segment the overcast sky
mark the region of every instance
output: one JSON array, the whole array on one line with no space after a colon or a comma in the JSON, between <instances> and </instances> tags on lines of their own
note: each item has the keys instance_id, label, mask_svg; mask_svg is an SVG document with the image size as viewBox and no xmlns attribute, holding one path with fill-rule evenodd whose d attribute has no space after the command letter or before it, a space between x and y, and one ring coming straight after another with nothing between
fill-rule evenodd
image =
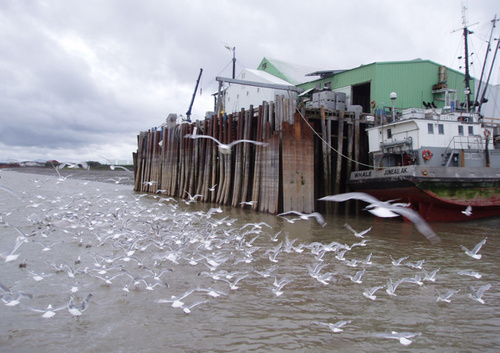
<instances>
[{"instance_id":1,"label":"overcast sky","mask_svg":"<svg viewBox=\"0 0 500 353\"><path fill-rule=\"evenodd\" d=\"M203 68L199 91L194 103L192 119L203 119L206 111L213 110L212 94L217 91L216 76L231 76L232 52L225 48L225 44L236 48L237 74L244 68L256 69L263 57L329 69L346 69L373 62L426 59L457 69L464 63L457 58L463 55L462 24L462 0L429 0L407 1L381 0L352 1L322 0L299 1L291 0L214 1L196 0L179 1L73 0L47 0L33 1L1 0L0 9L0 160L58 160L62 162L94 161L105 162L100 156L115 160L131 160L132 152L137 149L137 133L162 124L169 113L186 114L199 72ZM467 22L473 32L470 50L477 61L472 67L472 76L479 77L492 19L499 8L497 0L478 0L467 3ZM498 68L491 83L498 84Z\"/></svg>"}]
</instances>

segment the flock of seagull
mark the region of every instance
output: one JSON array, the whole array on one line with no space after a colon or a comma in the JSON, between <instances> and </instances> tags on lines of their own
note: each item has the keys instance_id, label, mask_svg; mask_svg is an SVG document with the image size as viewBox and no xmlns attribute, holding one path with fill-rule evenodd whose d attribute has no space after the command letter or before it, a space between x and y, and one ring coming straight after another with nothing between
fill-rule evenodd
<instances>
[{"instance_id":1,"label":"flock of seagull","mask_svg":"<svg viewBox=\"0 0 500 353\"><path fill-rule=\"evenodd\" d=\"M21 204L15 212L4 206L0 218L4 239L12 238L12 246L0 249L3 270L18 271L16 283L8 283L0 276L0 299L6 307L17 307L40 314L44 318L50 319L63 310L76 317L82 316L92 303L100 286L117 287L127 293L160 291L166 295L155 301L160 305L168 305L187 314L208 305L217 298L226 297L244 289L249 281L268 284L269 294L275 297L286 295L287 285L305 277L318 282L320 286L359 286L359 294L372 303L384 289L388 299L397 300L399 286L439 283L439 268L432 269L424 267L426 260L410 262L408 256L395 259L385 253L388 266L407 268L412 275L398 279L388 278L386 282L371 286L362 285L374 265L371 252L361 259L353 249L368 249L370 229L356 230L346 223L344 228L353 237L350 244L333 241L326 244L321 242L299 243L286 232L276 231L266 222L238 224L237 219L226 216L220 207L213 207L206 211L190 211L190 205L197 202L198 194L179 200L159 195L137 194L133 201L128 201L121 196L110 198L98 195L92 198L83 193L76 193L67 199L49 194L28 195L8 188L8 192L20 200ZM348 193L324 197L319 200L341 202L355 198L369 203L366 209L379 217L404 216L413 222L418 230L433 244L440 240L426 222L405 206L382 201L362 193ZM30 293L23 288L26 280L39 286L50 280L67 285L67 298L63 304L45 303L36 307L36 293ZM172 273L194 268L200 281L187 290L175 287L169 279ZM305 214L291 211L276 215L287 222L316 222L322 227L328 225L320 213ZM373 337L396 339L403 345L409 345L421 332L374 332ZM303 274L280 273L280 265L293 256L303 256ZM311 322L336 333L346 331L354 321L342 318L337 321L328 322L316 321ZM491 283L478 286L471 283L467 287L469 298L485 305L484 295L491 287ZM435 289L435 301L442 304L451 303L452 297L462 289L450 289L442 293ZM480 251L486 242L486 238L470 249L460 246L466 255L475 260L481 260ZM470 269L464 269L457 272L476 281L483 275ZM15 224L12 220L16 212L25 214L25 224ZM53 255L57 247L64 247L57 258ZM77 258L67 258L70 253L78 253Z\"/></svg>"}]
</instances>

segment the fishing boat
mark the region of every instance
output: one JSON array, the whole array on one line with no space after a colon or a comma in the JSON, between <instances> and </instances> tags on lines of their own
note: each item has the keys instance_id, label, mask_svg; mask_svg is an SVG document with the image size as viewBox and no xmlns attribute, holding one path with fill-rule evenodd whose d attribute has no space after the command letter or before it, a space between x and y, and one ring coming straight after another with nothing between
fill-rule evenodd
<instances>
[{"instance_id":1,"label":"fishing boat","mask_svg":"<svg viewBox=\"0 0 500 353\"><path fill-rule=\"evenodd\" d=\"M465 80L466 101L461 104L456 100L456 90L445 89L444 108L439 108L432 102L423 102L424 108L405 109L399 112L394 109L376 119L374 126L367 129L371 165L371 169L352 172L348 184L351 189L364 192L383 200L397 200L409 203L412 208L418 211L426 221L458 221L496 216L500 216L500 120L484 117L480 112L480 105L469 99L469 73L466 65ZM398 97L394 91L391 95L393 102ZM465 27L464 32L466 42L469 31Z\"/></svg>"}]
</instances>

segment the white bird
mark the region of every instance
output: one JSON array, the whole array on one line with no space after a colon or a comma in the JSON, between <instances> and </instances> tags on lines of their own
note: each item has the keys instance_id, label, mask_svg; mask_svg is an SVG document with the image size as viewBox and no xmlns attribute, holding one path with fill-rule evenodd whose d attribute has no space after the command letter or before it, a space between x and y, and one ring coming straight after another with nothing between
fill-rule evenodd
<instances>
[{"instance_id":1,"label":"white bird","mask_svg":"<svg viewBox=\"0 0 500 353\"><path fill-rule=\"evenodd\" d=\"M54 309L50 303L45 309L40 309L31 307L27 307L27 309L31 310L31 311L43 313L42 316L44 318L51 318L56 315L56 311L59 311L66 308L66 306L62 306Z\"/></svg>"},{"instance_id":2,"label":"white bird","mask_svg":"<svg viewBox=\"0 0 500 353\"><path fill-rule=\"evenodd\" d=\"M482 255L478 253L482 246L486 243L487 237L486 238L477 244L476 245L472 250L467 249L465 246L461 245L460 246L463 251L469 256L475 259L481 259Z\"/></svg>"},{"instance_id":3,"label":"white bird","mask_svg":"<svg viewBox=\"0 0 500 353\"><path fill-rule=\"evenodd\" d=\"M491 288L491 284L488 284L481 286L477 291L470 283L468 287L469 292L468 296L474 300L478 301L479 303L483 304L485 303L482 297L485 291L490 289Z\"/></svg>"},{"instance_id":4,"label":"white bird","mask_svg":"<svg viewBox=\"0 0 500 353\"><path fill-rule=\"evenodd\" d=\"M342 327L347 324L351 323L351 320L342 320L332 324L333 323L328 323L315 321L314 323L316 324L323 325L329 327L331 331L335 333L341 332L344 330L340 327Z\"/></svg>"},{"instance_id":5,"label":"white bird","mask_svg":"<svg viewBox=\"0 0 500 353\"><path fill-rule=\"evenodd\" d=\"M464 275L474 277L477 279L479 279L483 276L481 274L476 271L468 270L461 270L457 272L460 275Z\"/></svg>"},{"instance_id":6,"label":"white bird","mask_svg":"<svg viewBox=\"0 0 500 353\"><path fill-rule=\"evenodd\" d=\"M230 289L232 290L236 290L240 287L237 286L237 283L248 276L248 274L246 274L241 276L240 276L236 278L233 282L230 282L229 280L222 278L221 280L225 281L226 282L230 285Z\"/></svg>"},{"instance_id":7,"label":"white bird","mask_svg":"<svg viewBox=\"0 0 500 353\"><path fill-rule=\"evenodd\" d=\"M431 273L427 272L423 267L422 269L424 273L424 277L423 279L424 281L428 281L435 282L436 278L437 272L439 272L440 268L439 268L435 270L430 272Z\"/></svg>"},{"instance_id":8,"label":"white bird","mask_svg":"<svg viewBox=\"0 0 500 353\"><path fill-rule=\"evenodd\" d=\"M169 299L160 299L156 302L161 303L172 303L172 307L176 308L178 307L182 307L184 304L185 303L181 300L188 296L195 291L192 289L187 291L185 293L178 296L177 297L173 296Z\"/></svg>"},{"instance_id":9,"label":"white bird","mask_svg":"<svg viewBox=\"0 0 500 353\"><path fill-rule=\"evenodd\" d=\"M206 292L207 294L208 295L215 298L219 297L222 295L227 295L227 293L210 288L201 288L199 287L195 290L197 291Z\"/></svg>"},{"instance_id":10,"label":"white bird","mask_svg":"<svg viewBox=\"0 0 500 353\"><path fill-rule=\"evenodd\" d=\"M187 191L184 192L188 195L189 199L187 201L185 200L183 201L187 204L189 204L193 202L196 202L196 199L200 197L202 197L204 196L200 194L196 194L193 196Z\"/></svg>"},{"instance_id":11,"label":"white bird","mask_svg":"<svg viewBox=\"0 0 500 353\"><path fill-rule=\"evenodd\" d=\"M439 293L440 292L436 290L436 291L438 294L436 301L441 301L449 303L451 302L451 298L452 296L460 291L460 289L456 290L448 290L444 295Z\"/></svg>"},{"instance_id":12,"label":"white bird","mask_svg":"<svg viewBox=\"0 0 500 353\"><path fill-rule=\"evenodd\" d=\"M20 291L15 294L15 296L12 292L8 291L10 292L5 293L0 297L6 306L15 306L19 304L20 304L22 298L27 298L32 299L34 295L24 292Z\"/></svg>"},{"instance_id":13,"label":"white bird","mask_svg":"<svg viewBox=\"0 0 500 353\"><path fill-rule=\"evenodd\" d=\"M364 296L369 299L374 300L376 299L375 292L381 289L386 287L383 285L381 286L377 286L367 289L365 288L364 292L363 293Z\"/></svg>"},{"instance_id":14,"label":"white bird","mask_svg":"<svg viewBox=\"0 0 500 353\"><path fill-rule=\"evenodd\" d=\"M186 314L187 314L191 313L191 309L198 305L203 304L209 301L204 300L206 301L199 301L195 302L188 306L182 305L181 307Z\"/></svg>"},{"instance_id":15,"label":"white bird","mask_svg":"<svg viewBox=\"0 0 500 353\"><path fill-rule=\"evenodd\" d=\"M369 232L372 228L372 227L369 228L360 232L358 232L351 227L348 223L347 224L346 222L344 226L354 234L354 236L361 238L364 238L364 235Z\"/></svg>"},{"instance_id":16,"label":"white bird","mask_svg":"<svg viewBox=\"0 0 500 353\"><path fill-rule=\"evenodd\" d=\"M393 331L389 334L383 334L379 337L390 339L394 339L398 340L401 344L406 346L412 343L412 342L409 338L420 336L421 334L420 332L416 333L409 332L405 332L399 333L395 331Z\"/></svg>"},{"instance_id":17,"label":"white bird","mask_svg":"<svg viewBox=\"0 0 500 353\"><path fill-rule=\"evenodd\" d=\"M74 316L81 316L86 309L87 309L89 302L90 298L94 295L91 293L79 304L81 305L75 305L74 302L73 297L70 297L70 299L67 305L68 311Z\"/></svg>"},{"instance_id":18,"label":"white bird","mask_svg":"<svg viewBox=\"0 0 500 353\"><path fill-rule=\"evenodd\" d=\"M254 200L251 201L245 201L238 203L241 205L245 205L252 206L258 202Z\"/></svg>"},{"instance_id":19,"label":"white bird","mask_svg":"<svg viewBox=\"0 0 500 353\"><path fill-rule=\"evenodd\" d=\"M25 236L18 236L16 239L16 243L12 249L7 253L3 253L1 257L5 257L5 262L9 262L14 261L18 258L20 254L14 254L15 251L24 243L28 242Z\"/></svg>"},{"instance_id":20,"label":"white bird","mask_svg":"<svg viewBox=\"0 0 500 353\"><path fill-rule=\"evenodd\" d=\"M290 219L292 220L288 219L287 220L292 223L297 220L308 220L312 217L316 219L319 224L323 227L325 227L327 223L326 222L321 214L317 212L315 212L307 214L296 211L289 211L287 212L281 213L276 216L281 217L286 219L284 216L291 214L298 215L299 217L300 218Z\"/></svg>"},{"instance_id":21,"label":"white bird","mask_svg":"<svg viewBox=\"0 0 500 353\"><path fill-rule=\"evenodd\" d=\"M402 261L406 260L407 258L408 260L408 257L404 257L400 258L397 260L395 260L390 254L391 261L392 259L392 264L395 266L401 266Z\"/></svg>"},{"instance_id":22,"label":"white bird","mask_svg":"<svg viewBox=\"0 0 500 353\"><path fill-rule=\"evenodd\" d=\"M469 207L468 205L464 211L461 211L464 215L469 216L473 215L472 214L472 208L469 204Z\"/></svg>"},{"instance_id":23,"label":"white bird","mask_svg":"<svg viewBox=\"0 0 500 353\"><path fill-rule=\"evenodd\" d=\"M231 148L235 145L239 143L250 143L261 146L266 146L269 144L265 143L256 141L243 139L234 141L228 144L224 144L220 142L220 141L213 137L208 135L193 135L189 134L184 136L186 138L196 139L199 138L206 138L211 139L217 143L218 145L218 149L221 154L226 154L226 155L231 153Z\"/></svg>"},{"instance_id":24,"label":"white bird","mask_svg":"<svg viewBox=\"0 0 500 353\"><path fill-rule=\"evenodd\" d=\"M365 269L363 269L359 271L353 276L346 276L353 281L353 282L358 284L362 283L362 281L361 279L364 273L365 273Z\"/></svg>"},{"instance_id":25,"label":"white bird","mask_svg":"<svg viewBox=\"0 0 500 353\"><path fill-rule=\"evenodd\" d=\"M393 282L392 279L389 279L388 283L387 281L387 286L386 291L389 295L393 296L397 296L397 294L395 294L395 292L397 288L402 281L400 280Z\"/></svg>"},{"instance_id":26,"label":"white bird","mask_svg":"<svg viewBox=\"0 0 500 353\"><path fill-rule=\"evenodd\" d=\"M120 165L116 165L108 159L104 157L100 156L102 158L108 161L110 164L109 166L111 170L115 170L117 168L122 169L128 172L132 173L133 171L125 167Z\"/></svg>"},{"instance_id":27,"label":"white bird","mask_svg":"<svg viewBox=\"0 0 500 353\"><path fill-rule=\"evenodd\" d=\"M327 196L319 199L321 201L330 201L341 202L353 199L357 199L369 203L366 209L373 214L379 217L387 218L388 217L394 217L400 215L406 218L412 222L420 233L424 235L431 243L436 243L440 241L440 239L420 215L412 209L388 202L383 202L368 194L360 192L352 192L335 195Z\"/></svg>"}]
</instances>

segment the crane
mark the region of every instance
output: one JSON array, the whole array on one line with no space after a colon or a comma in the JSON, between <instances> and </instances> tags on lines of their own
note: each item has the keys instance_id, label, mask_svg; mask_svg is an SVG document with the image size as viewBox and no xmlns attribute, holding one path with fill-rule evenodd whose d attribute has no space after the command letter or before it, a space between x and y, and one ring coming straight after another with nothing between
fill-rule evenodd
<instances>
[{"instance_id":1,"label":"crane","mask_svg":"<svg viewBox=\"0 0 500 353\"><path fill-rule=\"evenodd\" d=\"M188 111L186 113L187 119L185 119L189 122L191 122L190 118L191 114L191 112L194 101L198 87L199 83L203 70L204 69L200 68L200 72L198 77L194 91Z\"/></svg>"}]
</instances>

